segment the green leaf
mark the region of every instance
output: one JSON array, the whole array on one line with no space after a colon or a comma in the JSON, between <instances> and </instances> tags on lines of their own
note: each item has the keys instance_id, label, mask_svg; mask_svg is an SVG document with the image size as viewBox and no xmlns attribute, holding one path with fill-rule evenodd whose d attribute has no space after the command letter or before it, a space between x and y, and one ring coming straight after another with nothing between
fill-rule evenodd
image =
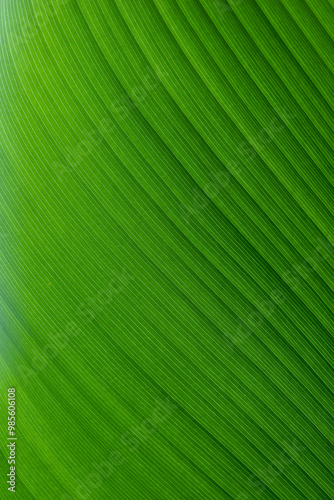
<instances>
[{"instance_id":1,"label":"green leaf","mask_svg":"<svg viewBox=\"0 0 334 500\"><path fill-rule=\"evenodd\" d=\"M1 259L0 328L2 497L10 494L9 471L8 388L15 388L15 493L20 500L141 499L311 500L333 498L334 278L334 165L333 137L334 3L326 0L136 0L49 0L3 0L0 7L1 60L0 69L1 129L0 139Z\"/></svg>"}]
</instances>

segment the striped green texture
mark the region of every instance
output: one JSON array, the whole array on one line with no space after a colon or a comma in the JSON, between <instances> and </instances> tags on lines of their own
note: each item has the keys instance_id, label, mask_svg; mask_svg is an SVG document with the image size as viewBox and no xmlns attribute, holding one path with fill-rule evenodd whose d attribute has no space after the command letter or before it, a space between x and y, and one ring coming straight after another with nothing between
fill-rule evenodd
<instances>
[{"instance_id":1,"label":"striped green texture","mask_svg":"<svg viewBox=\"0 0 334 500\"><path fill-rule=\"evenodd\" d=\"M0 374L0 499L10 497L8 489L7 388L16 388L16 498L24 500L127 500L148 499L334 500L333 470L334 306L334 0L2 0L0 6L1 63L0 196L1 203Z\"/></svg>"}]
</instances>

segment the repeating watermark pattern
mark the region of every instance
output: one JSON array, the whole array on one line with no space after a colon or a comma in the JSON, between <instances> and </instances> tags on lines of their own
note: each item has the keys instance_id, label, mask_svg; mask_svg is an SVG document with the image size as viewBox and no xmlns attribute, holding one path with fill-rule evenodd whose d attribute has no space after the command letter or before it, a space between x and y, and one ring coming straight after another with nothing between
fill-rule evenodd
<instances>
[{"instance_id":1,"label":"repeating watermark pattern","mask_svg":"<svg viewBox=\"0 0 334 500\"><path fill-rule=\"evenodd\" d=\"M85 132L85 138L72 147L68 147L65 156L64 161L53 161L52 168L57 176L59 181L63 181L66 174L78 169L86 157L92 154L95 149L104 141L108 141L116 126L116 118L108 116L101 119L97 126ZM147 99L150 94L154 92L164 79L168 77L168 72L158 66L155 70L147 65L141 84L135 87L114 100L112 104L113 110L116 116L123 120L133 112L137 108L137 104L141 103Z\"/></svg>"},{"instance_id":2,"label":"repeating watermark pattern","mask_svg":"<svg viewBox=\"0 0 334 500\"><path fill-rule=\"evenodd\" d=\"M294 439L293 443L286 441L283 444L283 448L276 460L272 461L265 469L259 469L257 475L253 474L249 476L248 481L258 496L260 498L269 485L273 484L278 477L283 473L292 462L306 450L305 446L296 439ZM246 492L240 492L236 498L238 500L248 500L249 496Z\"/></svg>"},{"instance_id":3,"label":"repeating watermark pattern","mask_svg":"<svg viewBox=\"0 0 334 500\"><path fill-rule=\"evenodd\" d=\"M191 202L188 206L180 205L180 211L183 216L184 221L189 224L192 218L198 215L208 206L210 202L221 196L231 183L233 177L237 178L241 176L243 169L241 162L234 161L228 163L226 168L213 175L212 181L206 184L203 189L196 187L193 190ZM250 137L248 141L242 141L239 145L237 151L241 154L244 159L244 163L249 164L256 158L257 153L266 148L296 117L285 108L275 111L267 126L259 131L257 135Z\"/></svg>"},{"instance_id":4,"label":"repeating watermark pattern","mask_svg":"<svg viewBox=\"0 0 334 500\"><path fill-rule=\"evenodd\" d=\"M261 303L257 310L252 312L247 318L246 323L239 319L239 324L231 338L226 337L225 342L229 349L233 351L235 346L239 346L245 342L252 334L251 327L259 328L264 323L265 317L259 310L266 311L266 318L269 320L275 310L283 304L288 299L280 289L273 289L269 298ZM309 260L312 262L312 266L305 258L300 265L292 267L282 275L283 280L290 286L294 287L296 291L301 284L302 280L307 280L317 269L320 263L326 261L334 252L334 246L328 240L322 239L318 239L318 244Z\"/></svg>"},{"instance_id":5,"label":"repeating watermark pattern","mask_svg":"<svg viewBox=\"0 0 334 500\"><path fill-rule=\"evenodd\" d=\"M98 463L94 462L92 465L92 471L88 476L85 482L77 481L77 487L74 498L65 492L60 500L86 500L90 498L95 494L97 489L101 487L104 481L112 476L113 472L125 462L128 456L139 448L157 429L162 424L167 421L170 417L179 407L177 403L172 402L167 396L165 400L158 400L150 418L146 418L137 426L130 429L119 437L118 441L118 445L102 462Z\"/></svg>"},{"instance_id":6,"label":"repeating watermark pattern","mask_svg":"<svg viewBox=\"0 0 334 500\"><path fill-rule=\"evenodd\" d=\"M64 161L56 161L52 162L52 168L56 175L59 181L63 181L65 174L77 169L85 158L93 152L95 148L101 144L103 140L107 140L116 126L116 119L107 116L100 120L97 126L89 130L85 131L85 139L81 140L74 146L68 146L65 156ZM145 101L150 94L156 90L159 85L167 78L169 73L162 67L158 66L154 69L147 65L140 85L135 86L115 99L112 104L113 110L120 119L125 119L129 114L135 110L137 104ZM10 36L11 47L16 51L22 50L22 45L35 38L39 30L47 27L51 21L59 12L63 8L73 0L50 0L45 2L37 2L37 6L34 12L34 15L30 21L24 20L18 25L18 31ZM2 57L6 57L1 52Z\"/></svg>"},{"instance_id":7,"label":"repeating watermark pattern","mask_svg":"<svg viewBox=\"0 0 334 500\"><path fill-rule=\"evenodd\" d=\"M247 0L215 0L214 5L215 9L220 19L222 20L225 16L227 12L233 12L234 8L235 8L239 6Z\"/></svg>"},{"instance_id":8,"label":"repeating watermark pattern","mask_svg":"<svg viewBox=\"0 0 334 500\"><path fill-rule=\"evenodd\" d=\"M203 188L195 187L192 194L191 203L187 206L180 204L179 209L185 223L189 224L196 217L207 208L210 202L221 196L228 187L233 177L237 178L242 175L243 167L241 163L231 161L226 168L214 175L214 179ZM268 126L262 129L257 135L250 138L248 142L240 143L238 150L244 156L246 165L250 163L255 159L257 152L250 144L256 145L257 151L261 151L271 143L277 135L281 133L296 117L285 108L276 111L269 121ZM266 316L268 320L277 308L285 302L286 298L281 290L275 289L270 293L270 297L265 301L261 303L257 310L252 312L244 322L240 320L232 338L226 337L225 343L233 352L235 345L241 345L251 334L251 327L259 327L264 321L264 317L258 310L266 311ZM294 286L295 291L301 285L302 279L306 280L317 270L319 263L328 259L333 253L334 247L329 240L319 238L317 246L312 254L299 265L293 266L282 275L283 280L290 286Z\"/></svg>"},{"instance_id":9,"label":"repeating watermark pattern","mask_svg":"<svg viewBox=\"0 0 334 500\"><path fill-rule=\"evenodd\" d=\"M115 449L101 462L92 464L93 471L89 474L85 482L77 482L75 497L64 494L61 500L85 500L91 498L96 491L126 460L127 456L137 450L179 406L167 398L165 401L157 401L156 406L150 418L146 418L138 425L119 437L119 449ZM86 132L86 137L73 148L68 148L65 163L53 162L52 167L59 180L63 181L64 175L79 167L81 163L98 146L111 135L116 125L116 120L106 117L99 122L98 126ZM50 361L55 359L81 331L80 327L71 319L43 349L42 353L35 354L29 367L22 365L18 367L25 384L33 377L45 369ZM231 181L232 177L242 174L242 166L237 163L230 163L227 168L214 176L214 180L205 186L204 190L194 188L191 206L187 208L182 205L185 221L189 223L191 217L196 215L206 208L209 202L208 195L212 201L223 193ZM124 269L121 274L115 273L107 287L99 291L95 297L89 297L77 307L76 315L89 323L95 320L111 302L134 278ZM19 27L19 32L11 37L15 50L20 50L25 43L32 40L37 34L38 30L46 28L51 21L71 0L49 0L39 4L31 21L23 21ZM285 442L279 456L264 469L259 470L257 476L251 475L248 480L260 498L268 485L272 484L286 469L293 460L292 456L297 457L306 449L296 440L292 443ZM114 101L113 106L115 112L124 119L136 108L136 104L144 101L150 92L154 91L161 81L169 75L166 71L159 69L155 71L148 67L142 84ZM283 109L272 118L267 128L262 129L257 136L239 144L239 152L245 157L247 162L252 162L257 155L254 144L258 152L273 141L273 136L280 133L294 116ZM321 240L314 252L312 265L305 259L300 266L294 267L283 275L284 282L298 288L301 282L301 275L305 280L316 271L318 264L333 254L334 246L326 240ZM16 439L15 435L16 397L15 389L8 389L8 431L10 436L8 464L10 465L9 480L9 490L15 493L16 477L15 461L16 457ZM286 299L281 290L273 290L269 299L262 304L260 309L266 309L268 319ZM251 335L251 330L241 321L232 338L225 340L231 350L240 345ZM214 4L217 14L222 18L236 7L240 6L245 0L216 0ZM257 310L249 315L247 323L258 328L264 322L264 316ZM236 500L248 500L249 494L240 491ZM5 239L8 235L1 233L0 238ZM9 56L2 55L2 59Z\"/></svg>"},{"instance_id":10,"label":"repeating watermark pattern","mask_svg":"<svg viewBox=\"0 0 334 500\"><path fill-rule=\"evenodd\" d=\"M84 317L88 323L94 320L97 314L100 314L107 305L113 300L114 296L120 294L135 278L129 271L123 268L122 272L112 272L112 278L106 287L101 289L94 298L89 297L77 307L77 315L80 317Z\"/></svg>"},{"instance_id":11,"label":"repeating watermark pattern","mask_svg":"<svg viewBox=\"0 0 334 500\"><path fill-rule=\"evenodd\" d=\"M30 379L42 372L48 365L53 360L63 351L68 347L71 341L81 333L81 329L74 320L70 320L53 338L49 343L45 345L41 352L37 352L32 356L31 365L21 364L18 368L19 375L24 385L27 385ZM133 275L123 267L122 272L110 271L111 278L107 286L102 289L93 297L89 297L77 306L76 313L76 317L84 319L86 324L95 320L112 301L116 295L120 294L129 285L131 281L135 279Z\"/></svg>"},{"instance_id":12,"label":"repeating watermark pattern","mask_svg":"<svg viewBox=\"0 0 334 500\"><path fill-rule=\"evenodd\" d=\"M11 48L16 52L19 52L26 43L33 40L41 30L45 29L50 23L53 18L58 15L62 8L64 8L71 0L46 0L40 1L38 0L34 2L34 12L30 20L28 18L24 18L21 22L17 24L15 32L10 33L9 39Z\"/></svg>"}]
</instances>

